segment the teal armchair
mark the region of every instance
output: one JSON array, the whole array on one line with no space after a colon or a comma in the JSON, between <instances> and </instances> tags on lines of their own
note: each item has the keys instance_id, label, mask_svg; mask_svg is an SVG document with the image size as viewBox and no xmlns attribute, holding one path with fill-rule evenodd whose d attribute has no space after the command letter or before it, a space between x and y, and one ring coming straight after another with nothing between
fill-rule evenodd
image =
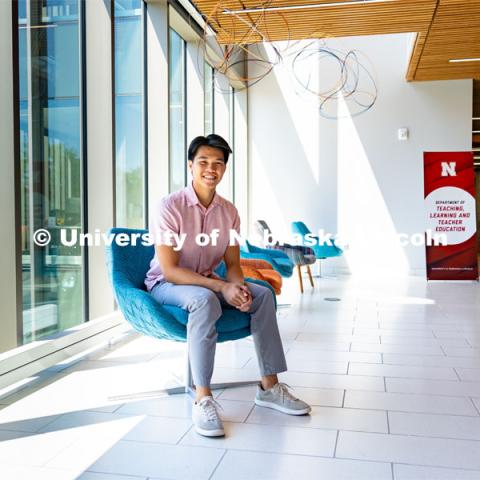
<instances>
[{"instance_id":1,"label":"teal armchair","mask_svg":"<svg viewBox=\"0 0 480 480\"><path fill-rule=\"evenodd\" d=\"M335 244L333 240L331 241L331 245L323 244L319 244L319 236L310 235L315 241L315 245L308 245L305 240L305 236L312 233L304 223L300 221L296 221L291 223L291 229L293 234L300 235L302 239L302 245L309 246L314 252L317 260L328 259L326 258L337 257L343 255L343 250Z\"/></svg>"},{"instance_id":2,"label":"teal armchair","mask_svg":"<svg viewBox=\"0 0 480 480\"><path fill-rule=\"evenodd\" d=\"M158 303L146 289L144 283L145 277L152 259L155 253L153 245L144 245L140 242L129 241L127 246L119 246L114 240L117 235L126 235L131 239L136 235L146 234L147 230L122 228L113 228L108 232L113 239L111 244L106 248L107 264L107 271L116 301L127 322L137 331L148 336L160 339L166 339L178 342L185 342L187 335L188 312L175 306ZM239 311L234 308L224 308L223 313L216 325L218 336L218 342L231 341L247 337L251 334L250 325L250 315ZM193 394L193 382L191 374L190 363L187 355L185 384L181 387L168 388L164 391L169 394L180 393ZM212 389L225 388L236 386L256 384L257 380L252 382L232 382L212 385ZM258 280L247 278L248 281L262 285L270 289L276 302L275 294L272 288L268 283ZM217 269L217 274L222 275L222 264Z\"/></svg>"}]
</instances>

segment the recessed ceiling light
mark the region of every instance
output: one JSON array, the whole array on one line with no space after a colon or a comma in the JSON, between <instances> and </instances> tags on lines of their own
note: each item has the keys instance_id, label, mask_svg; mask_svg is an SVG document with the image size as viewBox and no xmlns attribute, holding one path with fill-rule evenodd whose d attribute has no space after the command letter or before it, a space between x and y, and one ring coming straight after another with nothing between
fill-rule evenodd
<instances>
[{"instance_id":1,"label":"recessed ceiling light","mask_svg":"<svg viewBox=\"0 0 480 480\"><path fill-rule=\"evenodd\" d=\"M473 62L480 62L480 58L465 58L461 59L450 59L449 62L452 63L456 63Z\"/></svg>"},{"instance_id":2,"label":"recessed ceiling light","mask_svg":"<svg viewBox=\"0 0 480 480\"><path fill-rule=\"evenodd\" d=\"M317 4L295 5L260 8L243 9L237 10L224 9L223 14L230 14L249 13L290 10L312 9L314 8L346 6L361 5L367 4L386 3L390 3L399 0L349 0L351 1L335 2Z\"/></svg>"}]
</instances>

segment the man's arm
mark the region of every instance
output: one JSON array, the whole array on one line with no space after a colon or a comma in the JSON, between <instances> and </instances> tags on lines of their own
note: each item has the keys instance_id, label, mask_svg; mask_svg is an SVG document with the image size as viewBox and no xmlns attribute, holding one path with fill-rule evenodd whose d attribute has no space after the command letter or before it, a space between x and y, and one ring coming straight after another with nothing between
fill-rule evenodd
<instances>
[{"instance_id":1,"label":"man's arm","mask_svg":"<svg viewBox=\"0 0 480 480\"><path fill-rule=\"evenodd\" d=\"M226 277L227 281L236 286L241 290L242 302L237 308L241 311L245 312L249 310L252 302L252 296L250 290L245 284L243 273L240 264L240 249L238 245L233 246L228 246L224 256L227 272Z\"/></svg>"},{"instance_id":2,"label":"man's arm","mask_svg":"<svg viewBox=\"0 0 480 480\"><path fill-rule=\"evenodd\" d=\"M226 301L233 306L239 308L245 305L245 300L244 287L239 286L239 284L214 278L205 277L189 269L178 266L180 252L174 250L174 247L164 245L156 246L157 257L164 276L165 280L176 285L195 285L207 288L215 292L221 292Z\"/></svg>"},{"instance_id":3,"label":"man's arm","mask_svg":"<svg viewBox=\"0 0 480 480\"><path fill-rule=\"evenodd\" d=\"M165 279L167 281L179 285L196 285L204 287L216 292L221 292L225 282L219 279L206 277L186 268L179 267L178 264L180 256L180 252L174 250L174 247L164 245L156 246L156 252L159 263Z\"/></svg>"},{"instance_id":4,"label":"man's arm","mask_svg":"<svg viewBox=\"0 0 480 480\"><path fill-rule=\"evenodd\" d=\"M240 262L240 250L239 246L228 246L225 252L224 259L227 271L226 278L228 282L244 283L244 278L243 273L241 269Z\"/></svg>"}]
</instances>

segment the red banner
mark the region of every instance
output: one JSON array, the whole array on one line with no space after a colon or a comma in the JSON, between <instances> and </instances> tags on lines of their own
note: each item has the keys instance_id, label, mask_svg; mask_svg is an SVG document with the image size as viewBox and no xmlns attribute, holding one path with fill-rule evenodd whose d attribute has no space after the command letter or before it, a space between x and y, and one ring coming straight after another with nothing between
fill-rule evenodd
<instances>
[{"instance_id":1,"label":"red banner","mask_svg":"<svg viewBox=\"0 0 480 480\"><path fill-rule=\"evenodd\" d=\"M427 240L426 250L427 280L478 280L477 246L475 200L475 178L473 162L473 154L469 152L425 152L424 157L424 185L425 205L427 220L427 229L426 238L436 238L445 244L436 244Z\"/></svg>"}]
</instances>

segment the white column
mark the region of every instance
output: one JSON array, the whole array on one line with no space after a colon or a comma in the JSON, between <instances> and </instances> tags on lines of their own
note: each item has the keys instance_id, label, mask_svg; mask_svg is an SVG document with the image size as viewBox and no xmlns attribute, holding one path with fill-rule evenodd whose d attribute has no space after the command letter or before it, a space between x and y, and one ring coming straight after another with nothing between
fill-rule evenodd
<instances>
[{"instance_id":1,"label":"white column","mask_svg":"<svg viewBox=\"0 0 480 480\"><path fill-rule=\"evenodd\" d=\"M147 67L148 75L147 79L148 85L147 103L148 121L148 209L150 216L156 200L168 194L169 182L168 157L169 153L169 124L168 65L168 5L166 1L162 0L157 2L148 2L146 18L147 27Z\"/></svg>"},{"instance_id":2,"label":"white column","mask_svg":"<svg viewBox=\"0 0 480 480\"><path fill-rule=\"evenodd\" d=\"M0 170L0 264L0 353L13 348L17 346L17 292L16 273L16 260L15 238L21 232L16 232L15 217L15 210L21 207L15 203L14 146L14 140L13 65L12 42L12 1L0 1L0 63L2 70L2 80L0 84L0 143L1 147ZM18 312L21 315L20 308Z\"/></svg>"},{"instance_id":3,"label":"white column","mask_svg":"<svg viewBox=\"0 0 480 480\"><path fill-rule=\"evenodd\" d=\"M248 131L247 127L248 113L248 104L247 100L248 94L248 89L235 91L234 100L234 164L235 204L239 212L242 224L242 234L246 235L248 232L249 219L248 212L248 176L249 172L248 165Z\"/></svg>"},{"instance_id":4,"label":"white column","mask_svg":"<svg viewBox=\"0 0 480 480\"><path fill-rule=\"evenodd\" d=\"M230 116L229 112L230 98L229 90L230 86L228 79L223 75L215 71L214 112L214 133L222 136L231 145L230 132ZM232 194L233 190L232 185L233 174L232 169L232 165L229 161L225 175L218 188L218 192L224 197L232 201Z\"/></svg>"},{"instance_id":5,"label":"white column","mask_svg":"<svg viewBox=\"0 0 480 480\"><path fill-rule=\"evenodd\" d=\"M87 137L88 231L92 233L97 229L104 233L114 225L114 199L112 116L112 50L110 2L102 0L89 0L86 4L86 27ZM114 309L113 295L107 276L105 250L104 245L96 247L89 247L88 253L89 301L89 314L90 320L109 313Z\"/></svg>"},{"instance_id":6,"label":"white column","mask_svg":"<svg viewBox=\"0 0 480 480\"><path fill-rule=\"evenodd\" d=\"M198 48L198 44L194 42L187 42L186 72L187 78L187 147L194 137L204 134L204 67L203 52Z\"/></svg>"}]
</instances>

